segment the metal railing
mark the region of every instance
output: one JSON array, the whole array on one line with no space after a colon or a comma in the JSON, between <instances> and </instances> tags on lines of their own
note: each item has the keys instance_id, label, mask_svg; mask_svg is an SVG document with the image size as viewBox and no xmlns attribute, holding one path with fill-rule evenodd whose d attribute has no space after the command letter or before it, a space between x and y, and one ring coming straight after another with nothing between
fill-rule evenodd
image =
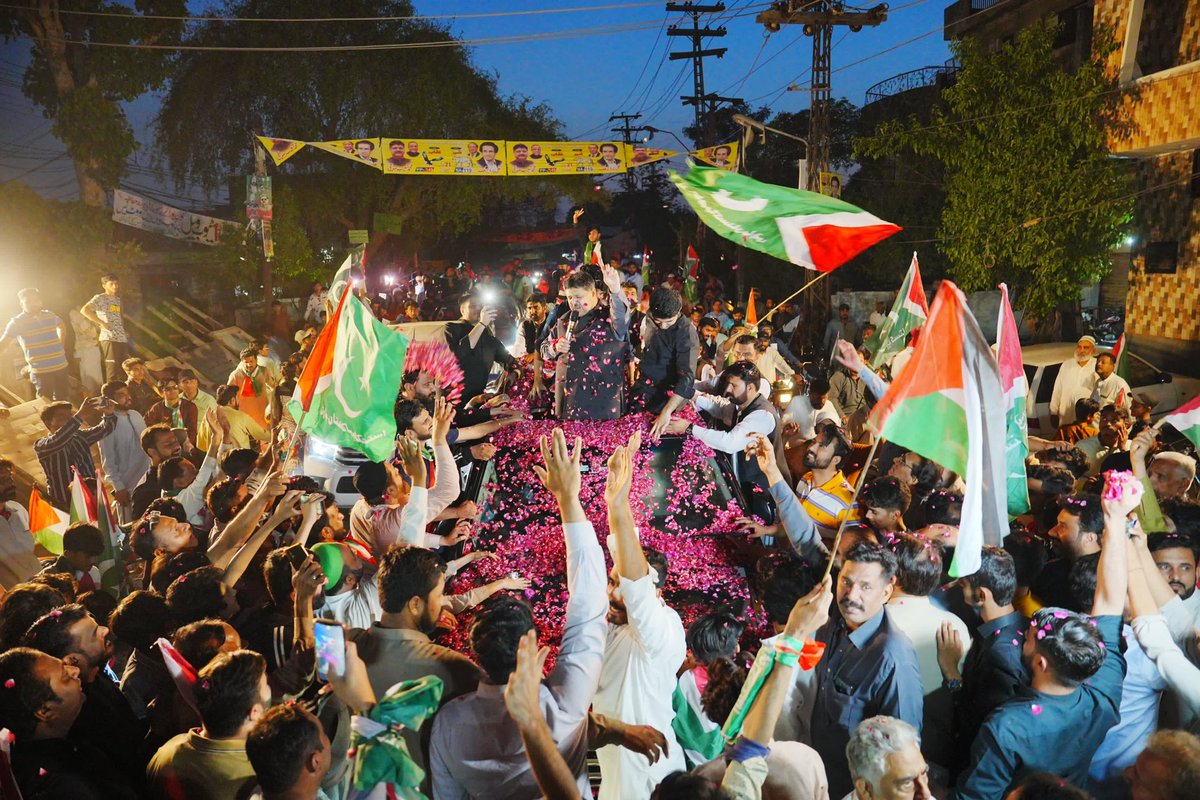
<instances>
[{"instance_id":1,"label":"metal railing","mask_svg":"<svg viewBox=\"0 0 1200 800\"><path fill-rule=\"evenodd\" d=\"M949 62L940 66L930 66L908 71L884 80L870 87L866 93L866 105L891 96L896 95L910 90L934 85L941 79L946 76L952 75L959 71L960 67L957 63Z\"/></svg>"}]
</instances>

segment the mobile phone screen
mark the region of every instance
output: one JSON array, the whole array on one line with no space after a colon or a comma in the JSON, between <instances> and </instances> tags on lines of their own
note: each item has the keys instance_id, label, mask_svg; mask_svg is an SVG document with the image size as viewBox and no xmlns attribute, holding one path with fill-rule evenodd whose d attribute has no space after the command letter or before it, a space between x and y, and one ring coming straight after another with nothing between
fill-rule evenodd
<instances>
[{"instance_id":1,"label":"mobile phone screen","mask_svg":"<svg viewBox=\"0 0 1200 800\"><path fill-rule=\"evenodd\" d=\"M345 673L345 645L344 628L337 622L326 620L315 620L314 629L316 648L316 664L318 676L324 681L331 672L339 676Z\"/></svg>"}]
</instances>

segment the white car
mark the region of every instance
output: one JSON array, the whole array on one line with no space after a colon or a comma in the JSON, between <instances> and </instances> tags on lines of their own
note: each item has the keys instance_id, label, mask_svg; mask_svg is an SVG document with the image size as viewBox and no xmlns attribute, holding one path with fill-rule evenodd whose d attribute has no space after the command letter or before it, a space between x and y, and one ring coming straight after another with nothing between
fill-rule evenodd
<instances>
[{"instance_id":1,"label":"white car","mask_svg":"<svg viewBox=\"0 0 1200 800\"><path fill-rule=\"evenodd\" d=\"M1050 417L1050 402L1060 366L1069 359L1074 358L1075 343L1071 342L1028 345L1022 348L1025 374L1029 385L1027 404L1027 422L1029 434L1052 439L1056 433ZM1200 393L1200 380L1163 371L1131 351L1128 355L1127 379L1134 394L1143 394L1154 400L1152 418L1156 420L1172 411Z\"/></svg>"}]
</instances>

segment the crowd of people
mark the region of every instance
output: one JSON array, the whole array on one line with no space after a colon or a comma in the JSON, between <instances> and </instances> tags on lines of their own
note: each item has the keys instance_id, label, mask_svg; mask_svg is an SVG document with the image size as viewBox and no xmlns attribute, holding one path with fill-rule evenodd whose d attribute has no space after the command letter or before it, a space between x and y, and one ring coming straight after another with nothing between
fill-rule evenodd
<instances>
[{"instance_id":1,"label":"crowd of people","mask_svg":"<svg viewBox=\"0 0 1200 800\"><path fill-rule=\"evenodd\" d=\"M445 319L443 345L460 371L454 387L426 363L409 363L397 392L395 456L361 463L352 480L359 499L349 508L301 469L286 401L335 299L317 284L299 321L275 304L261 333L210 394L190 370L153 373L130 352L115 277L80 312L99 329L105 379L99 395L79 400L63 375L62 324L29 289L3 337L19 340L39 394L46 434L34 444L50 503L65 510L76 492L112 499L118 551L100 521L75 521L57 541L31 532L11 459L0 459L0 672L1 784L28 798L592 798L594 752L602 800L742 798L893 800L1191 799L1200 796L1200 603L1195 573L1200 537L1194 458L1164 447L1136 397L1116 383L1083 341L1054 391L1055 439L1028 437L1029 512L990 536L975 574L949 577L964 504L960 477L917 453L882 442L873 461L867 414L908 358L872 371L868 348L883 305L860 326L843 306L823 333L835 370L827 376L798 360L791 342L804 323L787 307L766 324L749 325L715 282L696 290L630 262L602 260L599 230L583 226L585 265L539 274L514 266L487 277L450 270L371 303L387 320ZM569 443L560 428L541 440L529 497L559 518L567 604L560 631L537 630L530 577L518 573L464 587L473 563L498 557L467 546L482 512L462 477L497 454L490 436L533 416L600 425L641 413L645 431L609 449L601 506L584 499L580 441ZM664 589L675 564L642 543L632 508L635 464L664 437L691 437L711 449L745 505L729 553L744 569L754 609L707 608L687 623ZM508 345L496 332L494 291L501 284L525 306ZM778 402L774 381L794 373L802 384L787 403ZM468 625L467 648L446 646L460 619Z\"/></svg>"}]
</instances>

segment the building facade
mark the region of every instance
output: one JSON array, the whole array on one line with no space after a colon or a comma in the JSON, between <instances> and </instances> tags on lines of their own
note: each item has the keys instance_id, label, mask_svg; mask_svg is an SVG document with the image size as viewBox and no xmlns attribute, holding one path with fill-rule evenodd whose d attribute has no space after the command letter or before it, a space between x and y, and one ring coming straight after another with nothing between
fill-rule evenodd
<instances>
[{"instance_id":1,"label":"building facade","mask_svg":"<svg viewBox=\"0 0 1200 800\"><path fill-rule=\"evenodd\" d=\"M1125 329L1133 350L1167 371L1200 375L1200 0L958 0L945 9L946 38L972 36L989 48L1001 47L1027 25L1056 21L1060 26L1058 52L1065 66L1077 65L1091 51L1092 38L1114 36L1117 46L1108 63L1124 88L1131 90L1131 129L1113 134L1110 144L1114 156L1129 160L1134 179L1135 217L1126 249L1114 253L1113 273L1101 286L1101 304L1124 302Z\"/></svg>"}]
</instances>

